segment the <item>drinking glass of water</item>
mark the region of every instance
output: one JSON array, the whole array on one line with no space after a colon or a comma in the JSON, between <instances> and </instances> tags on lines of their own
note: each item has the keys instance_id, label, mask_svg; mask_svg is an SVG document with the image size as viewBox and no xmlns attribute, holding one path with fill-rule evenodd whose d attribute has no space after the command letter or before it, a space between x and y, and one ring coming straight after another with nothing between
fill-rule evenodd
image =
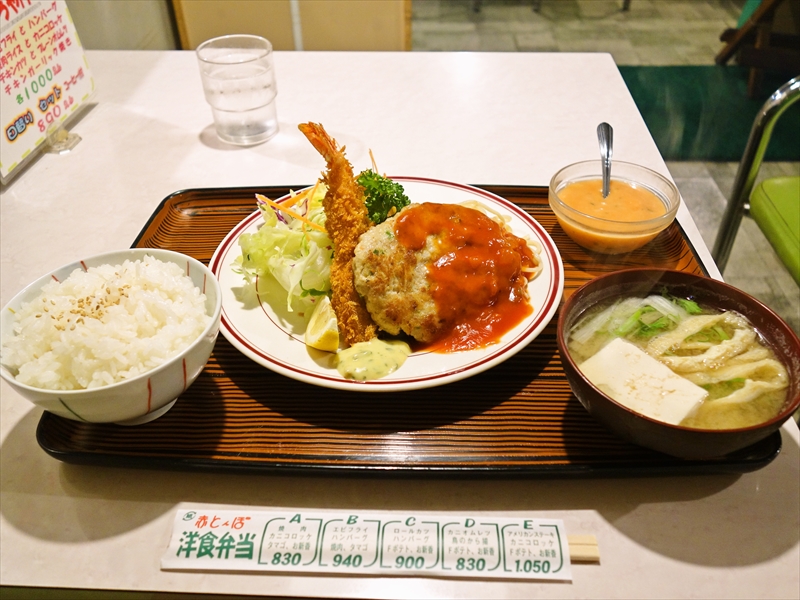
<instances>
[{"instance_id":1,"label":"drinking glass of water","mask_svg":"<svg viewBox=\"0 0 800 600\"><path fill-rule=\"evenodd\" d=\"M275 135L278 130L275 101L277 93L274 72L272 44L260 36L242 34L222 36L205 41L196 50L205 97L212 110L217 135L224 142L245 146L263 143Z\"/></svg>"}]
</instances>

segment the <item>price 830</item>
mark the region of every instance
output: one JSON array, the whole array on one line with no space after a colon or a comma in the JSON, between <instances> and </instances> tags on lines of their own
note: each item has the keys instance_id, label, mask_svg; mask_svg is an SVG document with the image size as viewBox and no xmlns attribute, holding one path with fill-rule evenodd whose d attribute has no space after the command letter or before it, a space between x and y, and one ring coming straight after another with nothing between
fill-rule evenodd
<instances>
[{"instance_id":1,"label":"price 830","mask_svg":"<svg viewBox=\"0 0 800 600\"><path fill-rule=\"evenodd\" d=\"M271 564L278 566L296 566L300 564L302 557L300 553L284 552L275 552L272 557Z\"/></svg>"},{"instance_id":2,"label":"price 830","mask_svg":"<svg viewBox=\"0 0 800 600\"><path fill-rule=\"evenodd\" d=\"M456 564L456 570L477 571L482 571L486 568L486 563L485 559L481 558L476 559L474 558L464 558L462 557L457 559Z\"/></svg>"}]
</instances>

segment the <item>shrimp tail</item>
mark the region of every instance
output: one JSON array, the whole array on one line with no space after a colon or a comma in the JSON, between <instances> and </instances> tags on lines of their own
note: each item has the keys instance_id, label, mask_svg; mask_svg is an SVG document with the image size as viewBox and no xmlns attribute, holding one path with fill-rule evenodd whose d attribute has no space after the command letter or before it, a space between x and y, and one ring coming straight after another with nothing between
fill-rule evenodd
<instances>
[{"instance_id":1,"label":"shrimp tail","mask_svg":"<svg viewBox=\"0 0 800 600\"><path fill-rule=\"evenodd\" d=\"M344 156L344 147L339 149L335 140L326 131L321 124L309 122L299 124L298 127L315 148L324 158L329 168L334 161L339 158Z\"/></svg>"}]
</instances>

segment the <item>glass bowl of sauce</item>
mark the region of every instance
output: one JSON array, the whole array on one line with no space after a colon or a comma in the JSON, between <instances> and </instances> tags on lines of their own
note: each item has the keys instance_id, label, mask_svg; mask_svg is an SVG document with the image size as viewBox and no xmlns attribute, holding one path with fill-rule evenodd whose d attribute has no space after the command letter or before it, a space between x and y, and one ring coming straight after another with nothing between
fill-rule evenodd
<instances>
[{"instance_id":1,"label":"glass bowl of sauce","mask_svg":"<svg viewBox=\"0 0 800 600\"><path fill-rule=\"evenodd\" d=\"M602 197L601 160L576 162L558 171L551 180L549 188L549 203L564 231L579 245L594 252L612 254L631 252L651 241L674 220L680 203L680 195L675 185L660 174L639 165L618 161L613 162L608 197Z\"/></svg>"}]
</instances>

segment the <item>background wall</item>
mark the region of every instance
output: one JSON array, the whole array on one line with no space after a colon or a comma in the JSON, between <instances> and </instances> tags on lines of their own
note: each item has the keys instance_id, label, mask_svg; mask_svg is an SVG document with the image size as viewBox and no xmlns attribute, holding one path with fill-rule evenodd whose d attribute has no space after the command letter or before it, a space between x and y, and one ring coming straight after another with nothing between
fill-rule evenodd
<instances>
[{"instance_id":1,"label":"background wall","mask_svg":"<svg viewBox=\"0 0 800 600\"><path fill-rule=\"evenodd\" d=\"M166 50L179 48L174 26L169 0L65 0L84 48L101 50L114 49Z\"/></svg>"},{"instance_id":2,"label":"background wall","mask_svg":"<svg viewBox=\"0 0 800 600\"><path fill-rule=\"evenodd\" d=\"M205 40L226 34L250 34L262 36L270 40L275 50L294 50L295 46L292 28L292 18L289 0L250 1L246 0L172 0L182 48L192 50Z\"/></svg>"},{"instance_id":3,"label":"background wall","mask_svg":"<svg viewBox=\"0 0 800 600\"><path fill-rule=\"evenodd\" d=\"M147 50L194 49L204 40L225 34L244 33L260 35L270 40L276 50L375 50L398 51L411 50L411 0L65 0L85 49L136 49Z\"/></svg>"},{"instance_id":4,"label":"background wall","mask_svg":"<svg viewBox=\"0 0 800 600\"><path fill-rule=\"evenodd\" d=\"M394 51L411 50L411 0L301 0L299 4L305 50L385 50Z\"/></svg>"},{"instance_id":5,"label":"background wall","mask_svg":"<svg viewBox=\"0 0 800 600\"><path fill-rule=\"evenodd\" d=\"M411 49L411 0L172 0L182 47L186 49L194 49L204 40L221 35L240 33L260 35L269 39L276 50L377 50L398 51Z\"/></svg>"}]
</instances>

